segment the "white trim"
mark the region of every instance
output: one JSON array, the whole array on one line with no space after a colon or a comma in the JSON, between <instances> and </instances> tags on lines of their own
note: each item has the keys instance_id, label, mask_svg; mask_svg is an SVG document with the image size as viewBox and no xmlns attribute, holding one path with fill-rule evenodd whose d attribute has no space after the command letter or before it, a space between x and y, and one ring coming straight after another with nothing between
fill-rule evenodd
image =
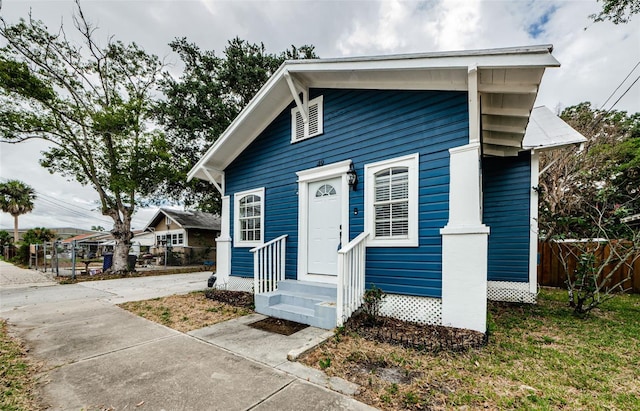
<instances>
[{"instance_id":1,"label":"white trim","mask_svg":"<svg viewBox=\"0 0 640 411\"><path fill-rule=\"evenodd\" d=\"M347 173L352 162L350 159L340 162L305 170L297 172L298 182L298 280L322 282L333 283L337 283L337 276L325 276L313 275L308 273L308 220L309 198L309 184L313 182L340 177L341 179L341 219L342 229L341 244L347 244L349 240L349 196L350 196Z\"/></svg>"},{"instance_id":2,"label":"white trim","mask_svg":"<svg viewBox=\"0 0 640 411\"><path fill-rule=\"evenodd\" d=\"M539 154L534 150L531 151L531 174L530 197L530 239L529 272L529 290L532 294L537 292L537 275L538 253L538 202L539 196L536 190L539 184Z\"/></svg>"},{"instance_id":3,"label":"white trim","mask_svg":"<svg viewBox=\"0 0 640 411\"><path fill-rule=\"evenodd\" d=\"M389 159L365 165L364 202L364 218L365 232L370 232L370 237L367 243L367 247L415 247L419 246L419 239L418 235L419 223L418 199L419 191L419 153L415 153L410 155ZM409 171L409 195L408 199L409 229L407 237L395 237L376 238L375 233L375 224L374 199L375 191L374 187L375 181L374 175L378 172L393 166L398 167L408 167Z\"/></svg>"},{"instance_id":4,"label":"white trim","mask_svg":"<svg viewBox=\"0 0 640 411\"><path fill-rule=\"evenodd\" d=\"M209 182L214 185L214 187L219 191L220 195L224 195L224 189L225 191L224 182L224 172L219 170L210 170L203 166L202 170L208 179ZM212 171L217 173L220 178L220 183L217 182L211 173Z\"/></svg>"},{"instance_id":5,"label":"white trim","mask_svg":"<svg viewBox=\"0 0 640 411\"><path fill-rule=\"evenodd\" d=\"M292 78L289 72L285 70L283 74L286 80L297 107L303 118L304 123L308 123L309 120L308 115L308 90L302 87L296 87L299 85ZM299 93L302 93L303 97L302 102L299 97ZM292 110L292 117L294 113Z\"/></svg>"},{"instance_id":6,"label":"white trim","mask_svg":"<svg viewBox=\"0 0 640 411\"><path fill-rule=\"evenodd\" d=\"M476 142L450 149L450 160L449 207L449 218L446 226L441 230L441 234L456 233L465 233L467 228L470 233L477 232L478 228L484 226L482 219L480 160L480 144Z\"/></svg>"},{"instance_id":7,"label":"white trim","mask_svg":"<svg viewBox=\"0 0 640 411\"><path fill-rule=\"evenodd\" d=\"M234 193L234 236L233 241L234 247L250 247L252 248L264 244L264 233L265 229L264 225L265 215L265 187L260 187L262 188L253 189L240 192ZM248 195L256 195L261 198L260 233L260 241L245 241L241 240L239 218L239 199Z\"/></svg>"},{"instance_id":8,"label":"white trim","mask_svg":"<svg viewBox=\"0 0 640 411\"><path fill-rule=\"evenodd\" d=\"M303 107L302 109L298 106L291 109L291 142L292 144L312 138L323 134L323 97L322 95L310 100L303 93L304 99ZM313 105L317 105L318 109L317 115L318 131L310 135L309 127L311 120L309 113L310 109ZM297 123L296 116L298 112L303 113L304 127L303 137L299 138L296 138Z\"/></svg>"},{"instance_id":9,"label":"white trim","mask_svg":"<svg viewBox=\"0 0 640 411\"><path fill-rule=\"evenodd\" d=\"M230 236L230 196L221 196L221 227L220 236L216 240L216 265L217 285L222 285L227 286L231 270L231 254L232 240Z\"/></svg>"},{"instance_id":10,"label":"white trim","mask_svg":"<svg viewBox=\"0 0 640 411\"><path fill-rule=\"evenodd\" d=\"M167 236L175 234L183 234L183 244L171 244L171 247L188 247L188 235L186 229L181 228L179 229L174 229L159 231L154 232L156 236L155 238L156 248L163 246L157 243L157 236L165 236L166 241Z\"/></svg>"},{"instance_id":11,"label":"white trim","mask_svg":"<svg viewBox=\"0 0 640 411\"><path fill-rule=\"evenodd\" d=\"M340 174L346 174L352 162L350 159L343 161L309 169L300 171L295 174L298 176L298 182L304 182L317 181L338 176Z\"/></svg>"},{"instance_id":12,"label":"white trim","mask_svg":"<svg viewBox=\"0 0 640 411\"><path fill-rule=\"evenodd\" d=\"M477 65L473 64L468 67L468 101L469 123L469 143L476 143L480 141L480 109L479 88L478 69Z\"/></svg>"}]
</instances>

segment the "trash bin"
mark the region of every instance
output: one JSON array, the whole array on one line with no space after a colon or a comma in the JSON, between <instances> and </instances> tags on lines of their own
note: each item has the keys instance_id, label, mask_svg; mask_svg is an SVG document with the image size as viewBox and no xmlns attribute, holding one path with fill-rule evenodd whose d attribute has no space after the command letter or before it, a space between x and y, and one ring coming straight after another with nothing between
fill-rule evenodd
<instances>
[{"instance_id":1,"label":"trash bin","mask_svg":"<svg viewBox=\"0 0 640 411\"><path fill-rule=\"evenodd\" d=\"M128 263L128 267L129 271L135 271L135 267L137 259L137 256L135 255L130 254L128 257L127 261Z\"/></svg>"},{"instance_id":2,"label":"trash bin","mask_svg":"<svg viewBox=\"0 0 640 411\"><path fill-rule=\"evenodd\" d=\"M113 261L113 254L111 253L107 253L103 255L103 272L111 268Z\"/></svg>"}]
</instances>

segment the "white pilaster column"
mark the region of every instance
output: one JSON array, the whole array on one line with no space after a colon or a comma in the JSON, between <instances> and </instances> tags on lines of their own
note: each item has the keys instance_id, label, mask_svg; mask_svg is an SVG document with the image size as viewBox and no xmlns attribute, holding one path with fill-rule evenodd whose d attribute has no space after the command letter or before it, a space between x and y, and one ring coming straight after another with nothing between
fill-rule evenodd
<instances>
[{"instance_id":1,"label":"white pilaster column","mask_svg":"<svg viewBox=\"0 0 640 411\"><path fill-rule=\"evenodd\" d=\"M481 222L480 191L480 148L478 143L450 149L450 173L449 218L448 224L440 230L443 239L442 260L442 325L475 330L482 332L486 332L487 270L488 236L490 229Z\"/></svg>"},{"instance_id":2,"label":"white pilaster column","mask_svg":"<svg viewBox=\"0 0 640 411\"><path fill-rule=\"evenodd\" d=\"M220 235L216 240L216 270L217 282L216 286L227 285L229 280L229 276L231 272L231 250L232 240L230 236L230 196L222 196L221 225L221 231Z\"/></svg>"},{"instance_id":3,"label":"white pilaster column","mask_svg":"<svg viewBox=\"0 0 640 411\"><path fill-rule=\"evenodd\" d=\"M469 111L469 144L450 149L449 219L447 225L440 230L443 239L442 258L442 325L468 329L486 332L488 238L489 228L482 223L480 120L480 104L478 90L478 67L470 66L468 72L469 87L468 91Z\"/></svg>"}]
</instances>

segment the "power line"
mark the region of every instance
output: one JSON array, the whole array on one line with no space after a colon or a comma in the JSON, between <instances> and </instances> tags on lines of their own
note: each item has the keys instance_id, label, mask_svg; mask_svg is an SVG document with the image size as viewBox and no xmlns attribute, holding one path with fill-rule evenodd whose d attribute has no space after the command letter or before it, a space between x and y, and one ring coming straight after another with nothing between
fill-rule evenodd
<instances>
[{"instance_id":1,"label":"power line","mask_svg":"<svg viewBox=\"0 0 640 411\"><path fill-rule=\"evenodd\" d=\"M36 194L36 201L41 201L49 205L65 211L71 214L79 217L88 218L99 222L112 224L113 222L109 220L102 217L95 215L95 211L91 210L69 203L62 203L57 199L34 189L34 191ZM0 179L5 182L9 179L4 178L0 178ZM74 207L75 209L69 208Z\"/></svg>"},{"instance_id":2,"label":"power line","mask_svg":"<svg viewBox=\"0 0 640 411\"><path fill-rule=\"evenodd\" d=\"M640 79L640 74L633 82L625 91L614 103L608 111L607 109L607 113L612 110L615 106L628 92Z\"/></svg>"},{"instance_id":3,"label":"power line","mask_svg":"<svg viewBox=\"0 0 640 411\"><path fill-rule=\"evenodd\" d=\"M598 124L602 121L616 105L630 90L640 79L640 74L624 92L613 104L613 105L600 116L596 119L594 120L593 124L590 129L592 132Z\"/></svg>"},{"instance_id":4,"label":"power line","mask_svg":"<svg viewBox=\"0 0 640 411\"><path fill-rule=\"evenodd\" d=\"M601 106L600 109L601 111L607 103L626 81L640 64L640 59L636 64L622 81L611 94Z\"/></svg>"},{"instance_id":5,"label":"power line","mask_svg":"<svg viewBox=\"0 0 640 411\"><path fill-rule=\"evenodd\" d=\"M76 216L90 219L105 223L110 221L99 217L94 214L90 214L71 209L46 198L40 197L35 200L40 201L45 203L58 209L62 209L72 216Z\"/></svg>"}]
</instances>

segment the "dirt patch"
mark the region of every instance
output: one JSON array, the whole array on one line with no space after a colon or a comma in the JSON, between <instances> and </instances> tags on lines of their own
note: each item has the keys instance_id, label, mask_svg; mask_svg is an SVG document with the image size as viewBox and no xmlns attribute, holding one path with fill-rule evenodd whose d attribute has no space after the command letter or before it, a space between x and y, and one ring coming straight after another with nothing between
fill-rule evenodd
<instances>
[{"instance_id":1,"label":"dirt patch","mask_svg":"<svg viewBox=\"0 0 640 411\"><path fill-rule=\"evenodd\" d=\"M119 306L140 316L182 332L186 332L205 327L252 313L252 309L242 306L235 305L205 297L205 292L200 291L184 295L175 295L167 297L121 304Z\"/></svg>"},{"instance_id":2,"label":"dirt patch","mask_svg":"<svg viewBox=\"0 0 640 411\"><path fill-rule=\"evenodd\" d=\"M254 328L287 336L291 335L299 331L308 327L308 325L299 323L292 321L268 317L268 318L249 324L249 326Z\"/></svg>"},{"instance_id":3,"label":"dirt patch","mask_svg":"<svg viewBox=\"0 0 640 411\"><path fill-rule=\"evenodd\" d=\"M223 290L213 289L209 290L205 291L206 298L217 301L225 303L236 307L250 309L254 309L254 295L248 292Z\"/></svg>"}]
</instances>

